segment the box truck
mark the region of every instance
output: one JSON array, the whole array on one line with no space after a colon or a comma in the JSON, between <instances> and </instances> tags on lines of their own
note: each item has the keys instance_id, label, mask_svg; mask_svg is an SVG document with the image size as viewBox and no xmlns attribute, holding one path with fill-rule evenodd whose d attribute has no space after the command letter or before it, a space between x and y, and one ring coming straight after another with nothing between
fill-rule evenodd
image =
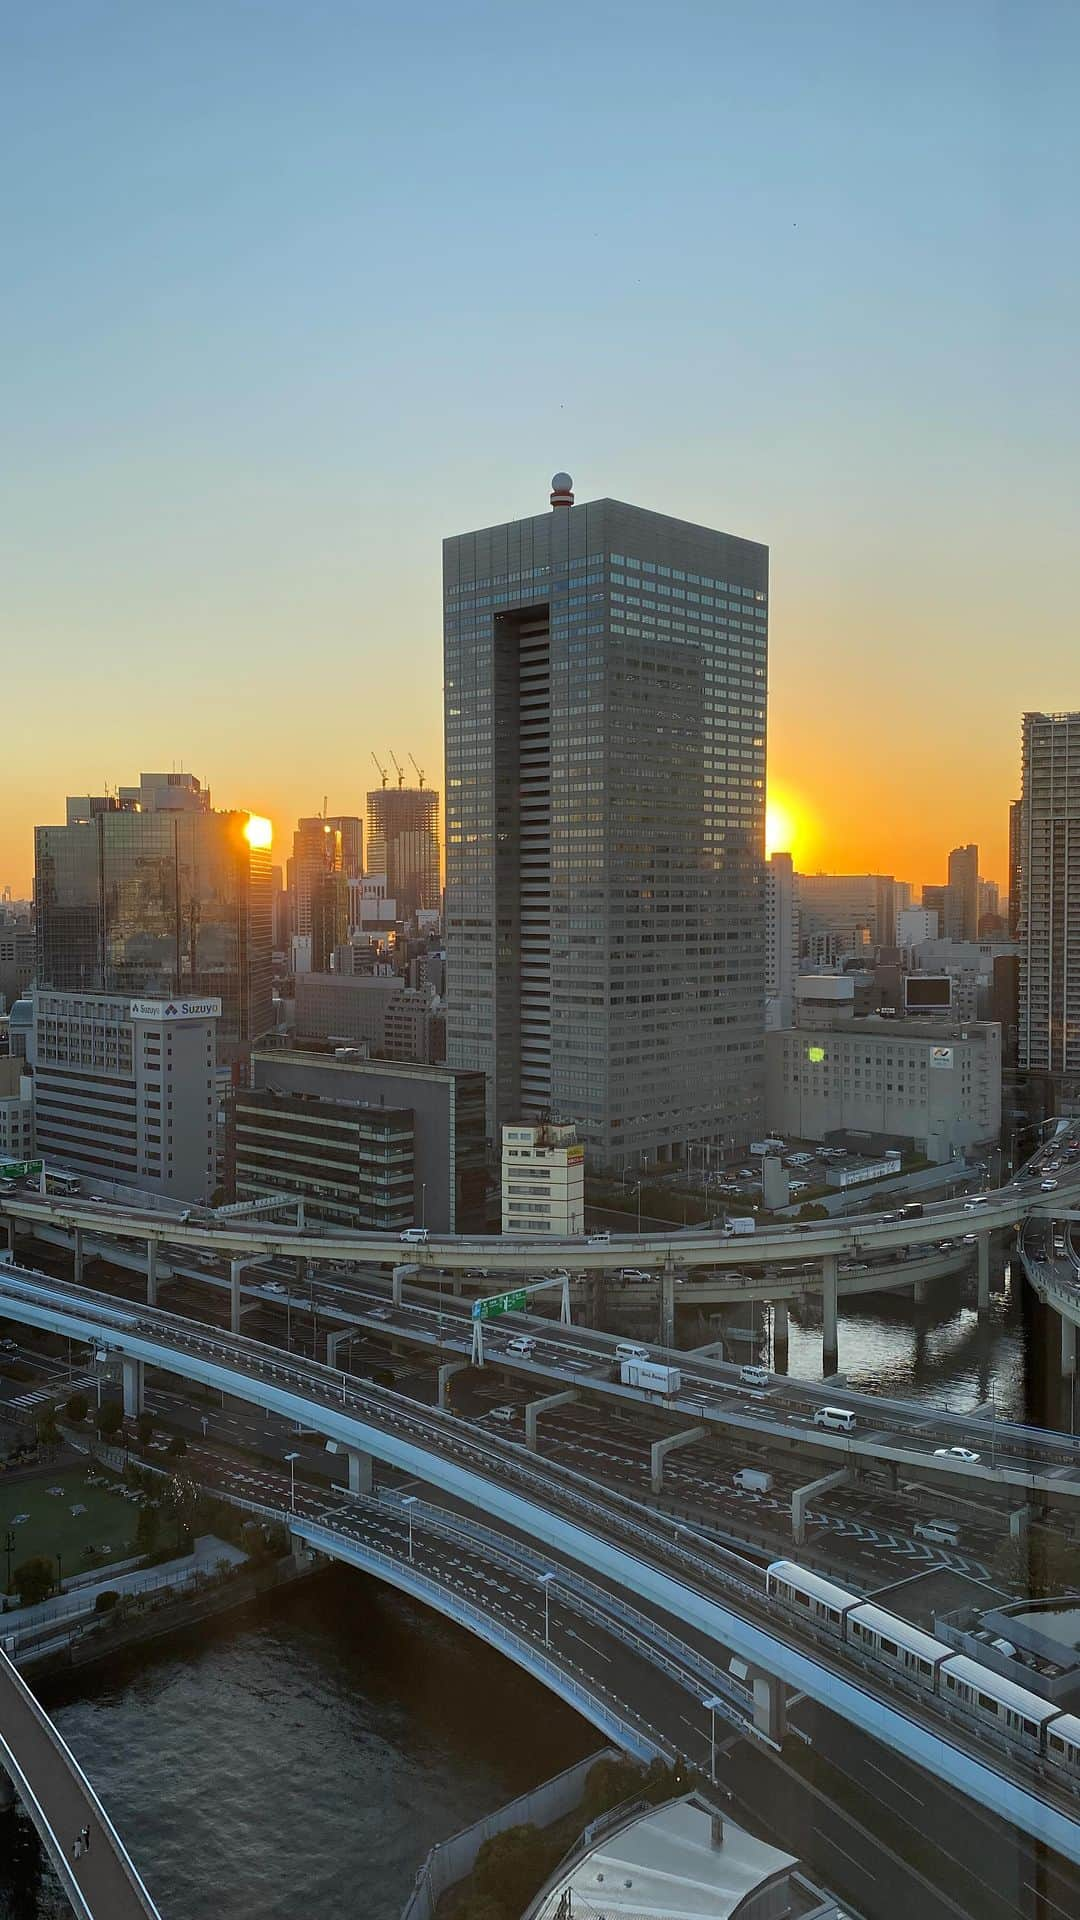
<instances>
[{"instance_id":1,"label":"box truck","mask_svg":"<svg viewBox=\"0 0 1080 1920\"><path fill-rule=\"evenodd\" d=\"M750 1216L735 1216L725 1218L723 1229L725 1236L729 1236L752 1234L755 1230L755 1220Z\"/></svg>"},{"instance_id":2,"label":"box truck","mask_svg":"<svg viewBox=\"0 0 1080 1920\"><path fill-rule=\"evenodd\" d=\"M681 1369L652 1361L636 1359L626 1359L621 1362L620 1375L621 1383L648 1392L669 1396L677 1393L681 1386Z\"/></svg>"},{"instance_id":3,"label":"box truck","mask_svg":"<svg viewBox=\"0 0 1080 1920\"><path fill-rule=\"evenodd\" d=\"M767 1471L744 1467L733 1473L733 1484L740 1489L764 1493L771 1491L774 1483L774 1476Z\"/></svg>"}]
</instances>

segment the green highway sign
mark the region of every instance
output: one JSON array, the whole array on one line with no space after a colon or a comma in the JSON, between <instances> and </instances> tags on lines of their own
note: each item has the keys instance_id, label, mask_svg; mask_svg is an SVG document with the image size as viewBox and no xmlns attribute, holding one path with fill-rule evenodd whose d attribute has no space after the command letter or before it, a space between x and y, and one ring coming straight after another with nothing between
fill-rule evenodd
<instances>
[{"instance_id":1,"label":"green highway sign","mask_svg":"<svg viewBox=\"0 0 1080 1920\"><path fill-rule=\"evenodd\" d=\"M525 1290L516 1290L473 1302L471 1313L473 1320L485 1320L499 1317L507 1313L525 1311L527 1298Z\"/></svg>"},{"instance_id":2,"label":"green highway sign","mask_svg":"<svg viewBox=\"0 0 1080 1920\"><path fill-rule=\"evenodd\" d=\"M40 1159L29 1161L5 1163L0 1164L0 1179L9 1180L16 1180L26 1177L40 1175L43 1169L43 1163Z\"/></svg>"}]
</instances>

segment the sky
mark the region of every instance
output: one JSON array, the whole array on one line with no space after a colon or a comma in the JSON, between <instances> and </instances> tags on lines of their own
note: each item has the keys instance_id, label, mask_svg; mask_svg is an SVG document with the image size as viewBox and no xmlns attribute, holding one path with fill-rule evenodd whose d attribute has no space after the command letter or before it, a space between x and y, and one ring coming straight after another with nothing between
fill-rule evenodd
<instances>
[{"instance_id":1,"label":"sky","mask_svg":"<svg viewBox=\"0 0 1080 1920\"><path fill-rule=\"evenodd\" d=\"M62 820L64 797L176 765L207 780L216 802L270 816L282 860L298 814L362 811L375 751L441 776L440 541L445 534L546 510L550 474L568 468L580 500L610 495L766 542L771 548L770 795L792 820L796 861L808 871L886 870L919 883L943 879L948 847L976 839L985 875L1005 881L1007 806L1017 790L1021 712L1080 707L1076 530L1077 76L1080 17L1068 0L973 4L580 0L572 11L422 0L396 10L362 0L191 0L174 9L134 0L41 0L0 20L2 470L0 474L0 885L30 886L33 823Z\"/></svg>"}]
</instances>

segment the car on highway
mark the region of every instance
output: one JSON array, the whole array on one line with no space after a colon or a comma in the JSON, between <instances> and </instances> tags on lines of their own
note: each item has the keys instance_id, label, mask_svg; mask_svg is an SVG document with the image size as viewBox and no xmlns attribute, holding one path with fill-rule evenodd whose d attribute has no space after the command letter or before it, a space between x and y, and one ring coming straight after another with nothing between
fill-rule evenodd
<instances>
[{"instance_id":1,"label":"car on highway","mask_svg":"<svg viewBox=\"0 0 1080 1920\"><path fill-rule=\"evenodd\" d=\"M287 1296L287 1287L281 1282L272 1280L263 1283L260 1290L265 1293L283 1297Z\"/></svg>"},{"instance_id":2,"label":"car on highway","mask_svg":"<svg viewBox=\"0 0 1080 1920\"><path fill-rule=\"evenodd\" d=\"M426 1227L419 1227L413 1226L402 1231L399 1236L400 1242L404 1244L421 1245L428 1241L429 1233Z\"/></svg>"},{"instance_id":3,"label":"car on highway","mask_svg":"<svg viewBox=\"0 0 1080 1920\"><path fill-rule=\"evenodd\" d=\"M515 1420L518 1411L513 1407L506 1404L492 1408L488 1417L494 1422L501 1424L509 1424Z\"/></svg>"},{"instance_id":4,"label":"car on highway","mask_svg":"<svg viewBox=\"0 0 1080 1920\"><path fill-rule=\"evenodd\" d=\"M1051 1192L1057 1190L1058 1184L1056 1178L1050 1177L1043 1179L1040 1183L1040 1190L1044 1192Z\"/></svg>"},{"instance_id":5,"label":"car on highway","mask_svg":"<svg viewBox=\"0 0 1080 1920\"><path fill-rule=\"evenodd\" d=\"M968 1212L979 1211L989 1203L985 1195L977 1195L975 1197L965 1200L963 1210Z\"/></svg>"},{"instance_id":6,"label":"car on highway","mask_svg":"<svg viewBox=\"0 0 1080 1920\"><path fill-rule=\"evenodd\" d=\"M392 1317L392 1308L385 1306L377 1306L370 1309L368 1317L383 1319L388 1319Z\"/></svg>"},{"instance_id":7,"label":"car on highway","mask_svg":"<svg viewBox=\"0 0 1080 1920\"><path fill-rule=\"evenodd\" d=\"M934 1448L934 1457L939 1458L954 1459L967 1464L972 1464L980 1462L981 1456L977 1451L958 1445Z\"/></svg>"},{"instance_id":8,"label":"car on highway","mask_svg":"<svg viewBox=\"0 0 1080 1920\"><path fill-rule=\"evenodd\" d=\"M4 1338L0 1343L0 1351L11 1353L18 1351L18 1344L13 1338Z\"/></svg>"},{"instance_id":9,"label":"car on highway","mask_svg":"<svg viewBox=\"0 0 1080 1920\"><path fill-rule=\"evenodd\" d=\"M627 1342L621 1342L616 1345L615 1352L616 1359L620 1361L648 1361L650 1357L648 1348L637 1343Z\"/></svg>"},{"instance_id":10,"label":"car on highway","mask_svg":"<svg viewBox=\"0 0 1080 1920\"><path fill-rule=\"evenodd\" d=\"M942 1519L933 1519L925 1521L917 1521L912 1528L912 1537L926 1542L956 1547L960 1542L959 1526L956 1522Z\"/></svg>"},{"instance_id":11,"label":"car on highway","mask_svg":"<svg viewBox=\"0 0 1080 1920\"><path fill-rule=\"evenodd\" d=\"M587 1244L591 1246L598 1246L611 1244L611 1234L609 1230L597 1230L588 1236Z\"/></svg>"},{"instance_id":12,"label":"car on highway","mask_svg":"<svg viewBox=\"0 0 1080 1920\"><path fill-rule=\"evenodd\" d=\"M652 1276L648 1271L634 1268L622 1268L620 1276L624 1282L640 1283L649 1281Z\"/></svg>"},{"instance_id":13,"label":"car on highway","mask_svg":"<svg viewBox=\"0 0 1080 1920\"><path fill-rule=\"evenodd\" d=\"M740 1370L740 1381L744 1384L756 1387L765 1387L770 1384L771 1376L768 1369L758 1364L744 1364Z\"/></svg>"},{"instance_id":14,"label":"car on highway","mask_svg":"<svg viewBox=\"0 0 1080 1920\"><path fill-rule=\"evenodd\" d=\"M532 1354L536 1346L536 1341L528 1336L516 1336L508 1342L505 1350L509 1354L526 1357Z\"/></svg>"}]
</instances>

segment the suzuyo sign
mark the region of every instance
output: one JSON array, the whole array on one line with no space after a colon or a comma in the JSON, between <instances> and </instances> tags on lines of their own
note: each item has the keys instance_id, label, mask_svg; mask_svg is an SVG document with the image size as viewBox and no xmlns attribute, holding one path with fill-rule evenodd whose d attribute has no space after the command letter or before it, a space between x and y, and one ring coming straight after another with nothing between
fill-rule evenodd
<instances>
[{"instance_id":1,"label":"suzuyo sign","mask_svg":"<svg viewBox=\"0 0 1080 1920\"><path fill-rule=\"evenodd\" d=\"M221 998L184 999L177 998L166 1000L134 1000L130 1002L130 1018L134 1020L151 1020L220 1017L222 1009Z\"/></svg>"}]
</instances>

